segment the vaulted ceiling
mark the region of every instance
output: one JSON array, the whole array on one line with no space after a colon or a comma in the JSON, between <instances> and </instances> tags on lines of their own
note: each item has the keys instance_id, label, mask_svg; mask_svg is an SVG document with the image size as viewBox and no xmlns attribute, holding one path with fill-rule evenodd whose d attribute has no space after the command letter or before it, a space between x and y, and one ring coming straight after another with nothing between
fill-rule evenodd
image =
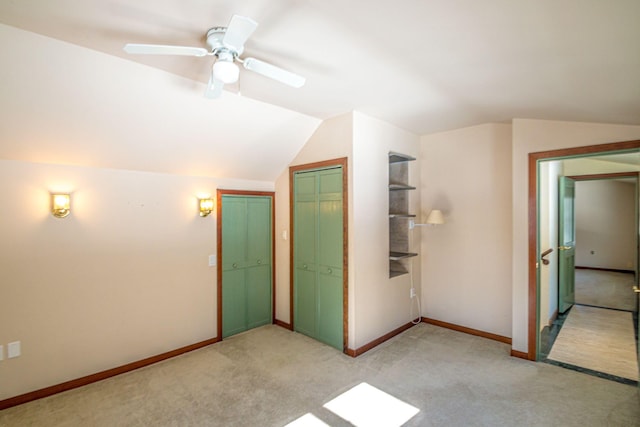
<instances>
[{"instance_id":1,"label":"vaulted ceiling","mask_svg":"<svg viewBox=\"0 0 640 427\"><path fill-rule=\"evenodd\" d=\"M33 83L34 87L9 90L25 103L47 96L48 80L64 73L74 80L54 82L66 91L89 91L95 103L114 114L131 107L140 114L124 127L160 127L163 131L136 133L136 138L161 138L171 131L172 116L181 126L171 140L195 141L194 153L205 146L226 143L229 158L266 142L257 152L265 162L295 153L320 120L357 110L420 135L488 122L507 122L515 117L640 125L640 3L636 0L444 0L388 2L384 1L218 0L9 0L0 2L0 23L75 45L80 48L11 33L12 40L3 40L4 57L13 71L2 71L1 78L19 85ZM205 47L205 33L213 26L226 26L233 14L249 16L260 24L247 43L245 56L253 56L307 77L305 86L297 90L242 69L239 85L231 85L220 100L205 100L202 95L213 63L212 57L129 55L122 50L127 42ZM181 173L226 174L199 166L195 154L174 171L168 164L155 169ZM285 163L274 160L273 168L263 173L251 173L252 164L242 176L270 180ZM79 115L80 119L97 120L107 133L111 132L107 119ZM34 108L34 113L57 106L51 99ZM73 108L81 111L88 100L83 98ZM152 157L154 144L141 148ZM171 148L157 144L157 150L171 152ZM274 141L280 141L288 148L280 150ZM133 149L129 140L120 150ZM208 140L201 137L204 129L210 132ZM111 141L126 136L110 134Z\"/></svg>"}]
</instances>

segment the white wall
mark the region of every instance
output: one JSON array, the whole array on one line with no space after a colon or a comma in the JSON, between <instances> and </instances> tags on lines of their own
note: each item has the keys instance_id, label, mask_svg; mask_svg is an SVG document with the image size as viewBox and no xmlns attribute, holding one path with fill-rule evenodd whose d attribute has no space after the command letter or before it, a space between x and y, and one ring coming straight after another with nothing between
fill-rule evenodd
<instances>
[{"instance_id":1,"label":"white wall","mask_svg":"<svg viewBox=\"0 0 640 427\"><path fill-rule=\"evenodd\" d=\"M208 256L216 253L216 231L215 214L202 219L198 214L196 198L215 194L216 188L273 190L272 182L225 180L153 173L0 160L0 195L11 204L0 216L0 344L21 340L22 356L0 362L0 400L84 376L215 337L216 333L216 268L208 266ZM65 219L54 218L49 212L51 191L71 192L72 212Z\"/></svg>"},{"instance_id":2,"label":"white wall","mask_svg":"<svg viewBox=\"0 0 640 427\"><path fill-rule=\"evenodd\" d=\"M554 251L544 258L549 261L549 265L539 264L540 285L539 329L542 330L554 316L558 306L558 188L559 176L563 174L563 161L545 161L540 164L539 189L539 248L540 254L550 248Z\"/></svg>"},{"instance_id":3,"label":"white wall","mask_svg":"<svg viewBox=\"0 0 640 427\"><path fill-rule=\"evenodd\" d=\"M513 305L512 348L517 351L528 352L528 215L528 153L630 140L640 139L640 126L631 126L522 119L513 119L512 181L513 207L512 211L513 225L513 254L512 291Z\"/></svg>"},{"instance_id":4,"label":"white wall","mask_svg":"<svg viewBox=\"0 0 640 427\"><path fill-rule=\"evenodd\" d=\"M486 124L457 130L424 136L421 140L421 199L423 220L431 209L442 209L447 224L422 230L422 289L423 312L426 317L508 337L511 333L511 125Z\"/></svg>"},{"instance_id":5,"label":"white wall","mask_svg":"<svg viewBox=\"0 0 640 427\"><path fill-rule=\"evenodd\" d=\"M636 208L635 199L636 192L635 183L612 180L576 181L575 203L576 227L576 266L603 268L634 271L636 262Z\"/></svg>"},{"instance_id":6,"label":"white wall","mask_svg":"<svg viewBox=\"0 0 640 427\"><path fill-rule=\"evenodd\" d=\"M353 230L352 237L354 246L351 255L355 267L349 272L353 277L354 326L353 349L361 347L418 317L416 299L412 302L409 297L411 275L407 274L389 279L389 195L388 191L389 151L398 152L419 158L419 136L360 113L354 112L353 173ZM417 186L419 181L420 161L413 161L408 163L409 171L409 182ZM409 211L418 213L420 206L418 190L409 193ZM420 263L415 258L412 262L415 287L420 288ZM419 252L420 238L418 229L412 236L415 251ZM411 315L411 303L415 306Z\"/></svg>"}]
</instances>

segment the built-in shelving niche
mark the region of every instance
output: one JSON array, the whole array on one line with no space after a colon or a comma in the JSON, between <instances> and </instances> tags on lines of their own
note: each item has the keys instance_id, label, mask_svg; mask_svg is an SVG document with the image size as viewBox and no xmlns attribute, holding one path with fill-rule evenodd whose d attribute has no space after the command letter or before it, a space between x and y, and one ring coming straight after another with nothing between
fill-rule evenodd
<instances>
[{"instance_id":1,"label":"built-in shelving niche","mask_svg":"<svg viewBox=\"0 0 640 427\"><path fill-rule=\"evenodd\" d=\"M391 278L408 273L408 260L412 257L417 256L417 253L409 252L409 219L417 216L409 212L409 196L410 190L415 190L415 187L409 184L409 162L414 161L414 157L399 153L393 152L389 152L389 277Z\"/></svg>"}]
</instances>

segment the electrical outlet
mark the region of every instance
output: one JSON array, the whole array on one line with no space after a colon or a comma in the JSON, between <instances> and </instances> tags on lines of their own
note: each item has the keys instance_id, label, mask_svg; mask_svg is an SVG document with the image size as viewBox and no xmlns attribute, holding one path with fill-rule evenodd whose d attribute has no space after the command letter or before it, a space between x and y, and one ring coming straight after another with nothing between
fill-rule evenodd
<instances>
[{"instance_id":1,"label":"electrical outlet","mask_svg":"<svg viewBox=\"0 0 640 427\"><path fill-rule=\"evenodd\" d=\"M7 348L7 358L12 358L19 357L21 354L21 345L20 341L18 341L14 342L8 343Z\"/></svg>"},{"instance_id":2,"label":"electrical outlet","mask_svg":"<svg viewBox=\"0 0 640 427\"><path fill-rule=\"evenodd\" d=\"M415 288L410 288L410 298L412 298L416 297L416 292Z\"/></svg>"}]
</instances>

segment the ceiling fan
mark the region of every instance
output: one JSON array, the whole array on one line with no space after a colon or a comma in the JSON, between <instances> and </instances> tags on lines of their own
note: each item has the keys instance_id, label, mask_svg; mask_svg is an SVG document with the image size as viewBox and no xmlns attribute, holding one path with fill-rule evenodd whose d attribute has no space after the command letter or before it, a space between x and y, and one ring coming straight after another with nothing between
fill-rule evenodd
<instances>
[{"instance_id":1,"label":"ceiling fan","mask_svg":"<svg viewBox=\"0 0 640 427\"><path fill-rule=\"evenodd\" d=\"M228 27L214 27L207 32L206 39L206 44L208 48L179 46L142 44L129 43L124 46L124 51L131 54L176 55L201 57L206 56L215 56L216 60L213 65L205 95L208 98L217 98L221 95L224 84L235 83L239 77L239 69L235 62L241 63L244 68L293 87L298 88L304 85L305 81L304 77L257 59L240 57L244 50L244 44L257 27L257 23L250 18L237 15L233 15Z\"/></svg>"}]
</instances>

